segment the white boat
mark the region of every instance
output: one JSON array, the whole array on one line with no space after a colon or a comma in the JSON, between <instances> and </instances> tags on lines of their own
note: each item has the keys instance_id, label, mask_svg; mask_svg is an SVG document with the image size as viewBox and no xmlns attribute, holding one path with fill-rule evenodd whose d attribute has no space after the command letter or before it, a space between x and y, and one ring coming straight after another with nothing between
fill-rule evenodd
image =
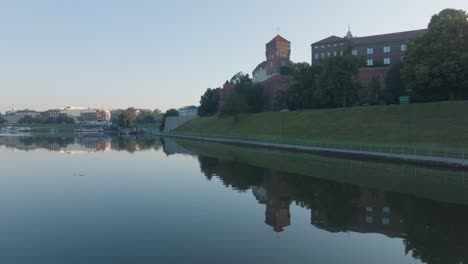
<instances>
[{"instance_id":1,"label":"white boat","mask_svg":"<svg viewBox=\"0 0 468 264\"><path fill-rule=\"evenodd\" d=\"M30 134L31 129L26 127L6 127L0 129L0 136L29 136Z\"/></svg>"}]
</instances>

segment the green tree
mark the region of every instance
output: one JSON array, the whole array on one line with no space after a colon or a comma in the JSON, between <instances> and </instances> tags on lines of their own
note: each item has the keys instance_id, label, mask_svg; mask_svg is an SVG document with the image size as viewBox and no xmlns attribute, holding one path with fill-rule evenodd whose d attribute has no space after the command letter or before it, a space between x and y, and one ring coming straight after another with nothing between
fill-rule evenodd
<instances>
[{"instance_id":1,"label":"green tree","mask_svg":"<svg viewBox=\"0 0 468 264\"><path fill-rule=\"evenodd\" d=\"M247 103L247 101L244 95L243 94L239 94L238 92L234 90L226 96L223 106L221 109L221 114L224 115L233 115L244 114L249 112L249 107Z\"/></svg>"},{"instance_id":2,"label":"green tree","mask_svg":"<svg viewBox=\"0 0 468 264\"><path fill-rule=\"evenodd\" d=\"M428 33L423 37L411 43L404 61L404 65L402 70L403 78L408 91L416 101L424 102L448 100L461 100L468 99L468 15L464 10L446 9L433 16L428 27Z\"/></svg>"},{"instance_id":3,"label":"green tree","mask_svg":"<svg viewBox=\"0 0 468 264\"><path fill-rule=\"evenodd\" d=\"M135 116L133 112L129 110L123 110L118 114L117 121L117 125L124 128L130 128L134 127L135 123Z\"/></svg>"},{"instance_id":4,"label":"green tree","mask_svg":"<svg viewBox=\"0 0 468 264\"><path fill-rule=\"evenodd\" d=\"M158 109L154 109L153 112L153 116L154 116L156 121L161 120L163 113L162 114L161 110Z\"/></svg>"},{"instance_id":5,"label":"green tree","mask_svg":"<svg viewBox=\"0 0 468 264\"><path fill-rule=\"evenodd\" d=\"M175 109L170 109L164 113L161 120L160 127L160 131L164 131L165 125L165 121L166 117L175 116L179 116L179 112Z\"/></svg>"},{"instance_id":6,"label":"green tree","mask_svg":"<svg viewBox=\"0 0 468 264\"><path fill-rule=\"evenodd\" d=\"M242 72L238 72L231 78L230 83L232 84L236 84L251 83L252 81L252 80L249 75Z\"/></svg>"},{"instance_id":7,"label":"green tree","mask_svg":"<svg viewBox=\"0 0 468 264\"><path fill-rule=\"evenodd\" d=\"M160 119L161 115L159 110L157 109L153 111L149 110L140 111L142 112L138 115L136 115L135 122L138 125L152 124L156 123L156 121Z\"/></svg>"},{"instance_id":8,"label":"green tree","mask_svg":"<svg viewBox=\"0 0 468 264\"><path fill-rule=\"evenodd\" d=\"M210 88L206 90L206 92L201 97L200 101L200 105L198 109L198 115L201 116L209 116L214 115L219 112L219 107L220 93L221 89L220 88L212 89Z\"/></svg>"},{"instance_id":9,"label":"green tree","mask_svg":"<svg viewBox=\"0 0 468 264\"><path fill-rule=\"evenodd\" d=\"M40 124L44 122L42 115L37 115L32 119L34 119L33 122L35 124Z\"/></svg>"},{"instance_id":10,"label":"green tree","mask_svg":"<svg viewBox=\"0 0 468 264\"><path fill-rule=\"evenodd\" d=\"M359 60L351 56L337 56L325 60L322 65L323 69L318 76L317 83L317 88L314 95L317 96L320 102L321 107L329 107L333 108L338 107L348 107L356 104L358 99L357 93L359 88L358 74L359 64Z\"/></svg>"},{"instance_id":11,"label":"green tree","mask_svg":"<svg viewBox=\"0 0 468 264\"><path fill-rule=\"evenodd\" d=\"M401 73L402 68L402 64L401 62L393 64L386 76L385 81L385 88L383 92L383 100L388 104L395 104L399 103L399 97L406 95L405 85L404 84Z\"/></svg>"},{"instance_id":12,"label":"green tree","mask_svg":"<svg viewBox=\"0 0 468 264\"><path fill-rule=\"evenodd\" d=\"M19 124L36 124L37 120L36 118L35 120L35 117L28 115L26 116L25 116L19 120L18 121Z\"/></svg>"},{"instance_id":13,"label":"green tree","mask_svg":"<svg viewBox=\"0 0 468 264\"><path fill-rule=\"evenodd\" d=\"M235 91L238 95L242 95L245 99L246 105L247 103L248 108L247 112L250 113L258 113L263 111L264 109L265 102L264 95L264 91L261 85L254 85L251 83L241 83L236 86Z\"/></svg>"},{"instance_id":14,"label":"green tree","mask_svg":"<svg viewBox=\"0 0 468 264\"><path fill-rule=\"evenodd\" d=\"M0 124L3 124L7 122L7 121L4 117L0 115Z\"/></svg>"},{"instance_id":15,"label":"green tree","mask_svg":"<svg viewBox=\"0 0 468 264\"><path fill-rule=\"evenodd\" d=\"M316 81L322 69L321 65L317 65L311 66L307 63L293 63L290 67L290 75L294 76L296 80L296 83L285 91L281 91L277 94L274 108L277 110L287 109L292 110L317 108L318 104L318 100L314 93L316 86Z\"/></svg>"},{"instance_id":16,"label":"green tree","mask_svg":"<svg viewBox=\"0 0 468 264\"><path fill-rule=\"evenodd\" d=\"M60 117L56 118L56 123L59 124L73 124L75 123L75 119L71 117L67 116L58 116Z\"/></svg>"},{"instance_id":17,"label":"green tree","mask_svg":"<svg viewBox=\"0 0 468 264\"><path fill-rule=\"evenodd\" d=\"M235 88L229 93L225 96L223 108L219 112L224 115L233 115L249 113L254 113L263 112L265 104L264 91L262 86L258 85L252 83L252 79L246 74L239 72L232 77L230 83L235 84Z\"/></svg>"},{"instance_id":18,"label":"green tree","mask_svg":"<svg viewBox=\"0 0 468 264\"><path fill-rule=\"evenodd\" d=\"M381 81L379 76L374 75L371 80L367 87L364 89L359 89L363 92L360 93L360 103L362 104L375 105L379 103L381 98L382 90Z\"/></svg>"}]
</instances>

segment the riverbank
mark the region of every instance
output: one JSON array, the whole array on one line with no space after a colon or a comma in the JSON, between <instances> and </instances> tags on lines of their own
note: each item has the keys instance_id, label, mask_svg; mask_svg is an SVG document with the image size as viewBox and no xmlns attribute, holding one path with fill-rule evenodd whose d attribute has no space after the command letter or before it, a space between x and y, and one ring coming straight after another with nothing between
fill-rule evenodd
<instances>
[{"instance_id":1,"label":"riverbank","mask_svg":"<svg viewBox=\"0 0 468 264\"><path fill-rule=\"evenodd\" d=\"M258 141L243 139L215 137L171 133L169 134L161 134L167 137L171 137L184 139L188 139L211 142L265 148L281 150L315 153L340 157L359 158L363 158L367 160L374 160L394 162L406 162L404 163L436 167L441 167L464 170L468 169L468 155L466 158L464 153L459 157L442 156L411 153L414 150L411 150L407 153L391 152L385 152L381 149L369 150L360 149L342 148L330 145L317 146L313 146L286 144L262 141Z\"/></svg>"},{"instance_id":2,"label":"riverbank","mask_svg":"<svg viewBox=\"0 0 468 264\"><path fill-rule=\"evenodd\" d=\"M266 142L319 147L326 146L332 146L336 148L410 154L464 158L464 154L468 148L468 120L466 116L468 109L468 101L421 104L362 107L339 109L327 109L289 112L271 112L248 115L241 115L230 117L205 117L192 120L171 132L178 134L230 138Z\"/></svg>"},{"instance_id":3,"label":"riverbank","mask_svg":"<svg viewBox=\"0 0 468 264\"><path fill-rule=\"evenodd\" d=\"M74 124L31 124L25 125L27 124L23 125L18 125L18 126L30 128L32 130L28 131L33 135L37 136L53 134L58 134L73 135L75 126ZM0 128L7 127L11 125L7 125L3 124L5 125L0 125Z\"/></svg>"}]
</instances>

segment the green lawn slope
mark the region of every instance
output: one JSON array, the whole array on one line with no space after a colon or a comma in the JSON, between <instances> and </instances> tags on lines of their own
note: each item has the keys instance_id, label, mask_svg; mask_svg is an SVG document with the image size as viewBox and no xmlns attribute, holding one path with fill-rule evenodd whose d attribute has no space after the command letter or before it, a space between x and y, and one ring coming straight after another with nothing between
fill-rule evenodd
<instances>
[{"instance_id":1,"label":"green lawn slope","mask_svg":"<svg viewBox=\"0 0 468 264\"><path fill-rule=\"evenodd\" d=\"M448 102L421 104L361 107L338 109L329 109L287 112L271 112L231 117L204 117L191 121L171 132L174 133L230 137L251 138L270 141L310 145L325 144L344 146L348 144L356 146L360 144L373 144L377 145L417 147L432 147L441 151L445 148L461 150L468 149L468 101L459 101L457 102Z\"/></svg>"}]
</instances>

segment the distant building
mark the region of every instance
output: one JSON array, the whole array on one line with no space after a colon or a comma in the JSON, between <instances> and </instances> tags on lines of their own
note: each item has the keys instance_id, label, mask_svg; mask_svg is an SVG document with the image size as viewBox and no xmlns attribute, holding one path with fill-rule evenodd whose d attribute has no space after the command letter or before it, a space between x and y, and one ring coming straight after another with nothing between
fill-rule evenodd
<instances>
[{"instance_id":1,"label":"distant building","mask_svg":"<svg viewBox=\"0 0 468 264\"><path fill-rule=\"evenodd\" d=\"M100 110L96 109L92 109L92 110L86 112L82 112L79 119L81 120L79 121L92 122L99 122L110 121L111 117L111 115L110 111L101 109Z\"/></svg>"},{"instance_id":2,"label":"distant building","mask_svg":"<svg viewBox=\"0 0 468 264\"><path fill-rule=\"evenodd\" d=\"M66 107L60 110L60 114L77 119L82 116L82 114L95 112L96 111L95 109L76 107Z\"/></svg>"},{"instance_id":3,"label":"distant building","mask_svg":"<svg viewBox=\"0 0 468 264\"><path fill-rule=\"evenodd\" d=\"M60 115L63 115L74 118L77 120L86 121L90 122L91 121L110 121L111 119L111 113L109 110L101 109L86 108L74 107L66 107L62 109L60 109Z\"/></svg>"},{"instance_id":4,"label":"distant building","mask_svg":"<svg viewBox=\"0 0 468 264\"><path fill-rule=\"evenodd\" d=\"M61 110L59 109L51 109L44 112L42 112L42 117L45 119L55 119L61 116Z\"/></svg>"},{"instance_id":5,"label":"distant building","mask_svg":"<svg viewBox=\"0 0 468 264\"><path fill-rule=\"evenodd\" d=\"M19 122L22 119L27 116L33 117L33 118L40 115L40 113L39 112L27 109L26 110L12 111L6 112L6 114L4 116L5 120L10 124L15 124Z\"/></svg>"},{"instance_id":6,"label":"distant building","mask_svg":"<svg viewBox=\"0 0 468 264\"><path fill-rule=\"evenodd\" d=\"M184 117L194 117L198 115L198 107L194 106L186 106L178 109L179 115L179 116Z\"/></svg>"}]
</instances>

